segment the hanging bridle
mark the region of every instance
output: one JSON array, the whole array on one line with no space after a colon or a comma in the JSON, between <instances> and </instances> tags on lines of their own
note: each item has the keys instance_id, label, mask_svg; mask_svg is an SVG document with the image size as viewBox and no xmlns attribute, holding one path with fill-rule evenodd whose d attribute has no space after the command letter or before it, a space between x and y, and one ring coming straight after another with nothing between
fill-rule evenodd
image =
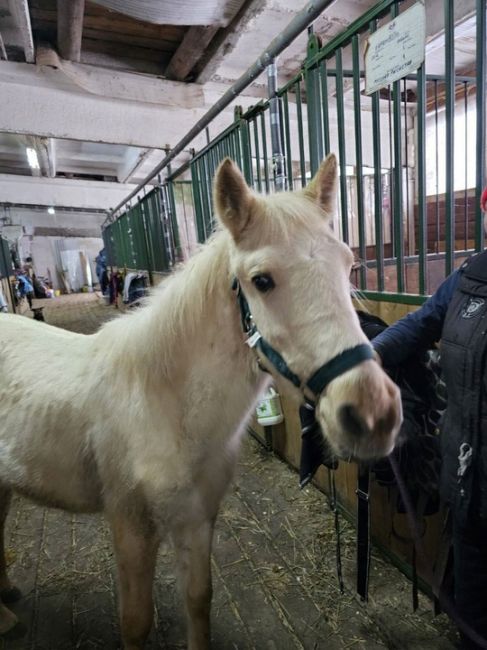
<instances>
[{"instance_id":1,"label":"hanging bridle","mask_svg":"<svg viewBox=\"0 0 487 650\"><path fill-rule=\"evenodd\" d=\"M364 361L374 359L373 348L368 344L364 343L345 350L334 357L322 366L306 381L301 380L289 367L281 355L262 337L253 320L249 305L237 278L233 278L232 289L236 292L237 302L240 311L242 328L246 338L246 342L249 347L258 349L271 363L279 373L300 389L309 402L309 392L313 397L316 402L319 396L334 379ZM267 370L261 366L261 370Z\"/></svg>"}]
</instances>

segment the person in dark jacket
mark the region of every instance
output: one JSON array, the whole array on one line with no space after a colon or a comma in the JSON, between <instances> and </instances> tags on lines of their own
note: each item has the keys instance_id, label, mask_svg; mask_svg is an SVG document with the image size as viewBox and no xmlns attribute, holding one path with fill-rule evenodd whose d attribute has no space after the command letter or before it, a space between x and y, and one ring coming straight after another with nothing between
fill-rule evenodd
<instances>
[{"instance_id":1,"label":"person in dark jacket","mask_svg":"<svg viewBox=\"0 0 487 650\"><path fill-rule=\"evenodd\" d=\"M409 314L377 336L372 343L384 366L399 366L420 349L425 349L440 341L441 366L448 396L447 405L441 428L441 442L442 464L440 482L441 496L450 507L452 518L455 606L463 635L462 648L487 648L487 347L487 250L468 259L443 282L431 298L417 311Z\"/></svg>"}]
</instances>

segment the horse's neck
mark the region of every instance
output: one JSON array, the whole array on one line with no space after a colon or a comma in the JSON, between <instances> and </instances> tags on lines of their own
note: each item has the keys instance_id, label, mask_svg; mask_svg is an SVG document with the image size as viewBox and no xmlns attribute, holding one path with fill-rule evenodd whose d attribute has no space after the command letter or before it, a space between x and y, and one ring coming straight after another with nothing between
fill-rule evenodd
<instances>
[{"instance_id":1,"label":"horse's neck","mask_svg":"<svg viewBox=\"0 0 487 650\"><path fill-rule=\"evenodd\" d=\"M224 381L230 367L236 384L258 384L259 378L253 367L251 350L243 344L237 303L231 288L228 245L222 232L183 268L156 290L149 306L127 318L122 318L113 323L112 336L119 337L117 368L124 367L128 373L143 376L148 383L157 385L158 381L173 380L177 376L182 378L197 371L204 373L207 366L208 380L217 383ZM219 374L217 364L222 366Z\"/></svg>"}]
</instances>

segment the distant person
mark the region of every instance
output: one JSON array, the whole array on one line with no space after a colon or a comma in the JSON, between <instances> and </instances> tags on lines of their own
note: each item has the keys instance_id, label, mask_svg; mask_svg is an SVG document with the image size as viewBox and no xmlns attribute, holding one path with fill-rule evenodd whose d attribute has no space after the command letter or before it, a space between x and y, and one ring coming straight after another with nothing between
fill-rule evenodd
<instances>
[{"instance_id":1,"label":"distant person","mask_svg":"<svg viewBox=\"0 0 487 650\"><path fill-rule=\"evenodd\" d=\"M109 282L108 277L106 253L104 248L99 251L99 255L95 258L96 268L96 273L99 281L100 287L102 294L105 294L107 291Z\"/></svg>"},{"instance_id":2,"label":"distant person","mask_svg":"<svg viewBox=\"0 0 487 650\"><path fill-rule=\"evenodd\" d=\"M32 309L32 303L34 296L34 288L32 283L27 275L23 274L17 275L17 280L19 284L19 293L21 298L26 297L30 309Z\"/></svg>"},{"instance_id":3,"label":"distant person","mask_svg":"<svg viewBox=\"0 0 487 650\"><path fill-rule=\"evenodd\" d=\"M25 258L25 261L22 269L24 274L31 280L35 277L35 276L32 257L30 256L29 256Z\"/></svg>"}]
</instances>

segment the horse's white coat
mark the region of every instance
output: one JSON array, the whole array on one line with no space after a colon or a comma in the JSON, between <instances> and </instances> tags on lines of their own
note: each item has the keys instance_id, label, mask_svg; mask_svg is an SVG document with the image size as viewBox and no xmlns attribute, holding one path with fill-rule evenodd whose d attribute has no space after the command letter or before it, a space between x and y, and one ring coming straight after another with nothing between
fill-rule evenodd
<instances>
[{"instance_id":1,"label":"horse's white coat","mask_svg":"<svg viewBox=\"0 0 487 650\"><path fill-rule=\"evenodd\" d=\"M209 640L208 618L210 597L209 558L212 528L220 502L232 476L240 435L267 376L258 369L254 352L243 344L239 315L230 283L235 274L240 280L261 333L285 357L292 370L305 379L339 351L365 341L350 301L348 279L352 257L348 248L336 240L317 202L329 210L334 198L336 163L333 157L326 162L308 193L259 198L249 191L235 167L228 162L221 164L214 197L224 227L187 265L156 290L146 307L108 323L92 336L71 333L15 315L0 316L0 482L6 496L12 488L44 504L75 511L104 511L113 528L120 574L122 631L126 648L141 648L152 620L151 579L157 541L169 531L177 545L188 612L190 649L206 648ZM374 362L367 361L334 381L320 403L318 411L333 445L345 453L365 456L388 452L393 442L400 416L397 391ZM360 439L345 431L338 411L343 403L356 405L370 430ZM262 273L272 274L276 287L264 295L258 292L251 279ZM300 397L298 391L285 380L277 378L282 390Z\"/></svg>"}]
</instances>

